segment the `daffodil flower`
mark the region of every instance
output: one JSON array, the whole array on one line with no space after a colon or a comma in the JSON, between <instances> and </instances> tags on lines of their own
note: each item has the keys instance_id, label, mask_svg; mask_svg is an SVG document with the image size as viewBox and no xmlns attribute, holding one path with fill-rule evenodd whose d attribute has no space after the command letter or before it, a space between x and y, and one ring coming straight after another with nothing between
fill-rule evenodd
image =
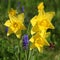
<instances>
[{"instance_id":1,"label":"daffodil flower","mask_svg":"<svg viewBox=\"0 0 60 60\"><path fill-rule=\"evenodd\" d=\"M34 16L31 20L32 27L31 32L31 34L33 34L39 31L44 30L46 31L48 29L54 29L54 27L52 23L51 22L51 21L55 14L55 12L46 12L44 11L44 7L43 2L39 4L38 7L38 15Z\"/></svg>"},{"instance_id":2,"label":"daffodil flower","mask_svg":"<svg viewBox=\"0 0 60 60\"><path fill-rule=\"evenodd\" d=\"M24 21L24 13L22 13L16 16L9 14L9 20L6 21L4 25L8 27L8 29L7 36L8 36L13 33L15 33L18 39L19 37L20 39L21 34L21 30L22 30L26 29L23 23Z\"/></svg>"},{"instance_id":3,"label":"daffodil flower","mask_svg":"<svg viewBox=\"0 0 60 60\"><path fill-rule=\"evenodd\" d=\"M33 48L37 48L39 52L43 52L43 47L45 46L49 46L49 44L45 38L41 36L41 34L40 33L36 33L35 35L31 37L30 41L32 44L30 48L30 50L35 49Z\"/></svg>"}]
</instances>

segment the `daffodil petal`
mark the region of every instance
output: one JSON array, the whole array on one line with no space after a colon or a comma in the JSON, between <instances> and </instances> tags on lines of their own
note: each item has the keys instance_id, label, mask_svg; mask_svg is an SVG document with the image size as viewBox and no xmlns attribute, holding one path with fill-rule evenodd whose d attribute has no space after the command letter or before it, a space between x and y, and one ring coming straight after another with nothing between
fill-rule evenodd
<instances>
[{"instance_id":1,"label":"daffodil petal","mask_svg":"<svg viewBox=\"0 0 60 60\"><path fill-rule=\"evenodd\" d=\"M18 38L22 37L21 36L21 31L20 31L16 32L17 39Z\"/></svg>"},{"instance_id":2,"label":"daffodil petal","mask_svg":"<svg viewBox=\"0 0 60 60\"><path fill-rule=\"evenodd\" d=\"M38 6L38 10L43 10L44 8L44 3L42 1Z\"/></svg>"},{"instance_id":3,"label":"daffodil petal","mask_svg":"<svg viewBox=\"0 0 60 60\"><path fill-rule=\"evenodd\" d=\"M32 35L35 34L35 33L32 29L31 32Z\"/></svg>"},{"instance_id":4,"label":"daffodil petal","mask_svg":"<svg viewBox=\"0 0 60 60\"><path fill-rule=\"evenodd\" d=\"M34 41L33 36L32 39L31 37L29 41L33 43Z\"/></svg>"},{"instance_id":5,"label":"daffodil petal","mask_svg":"<svg viewBox=\"0 0 60 60\"><path fill-rule=\"evenodd\" d=\"M50 46L50 44L46 41L48 40L44 39L44 45L46 46Z\"/></svg>"},{"instance_id":6,"label":"daffodil petal","mask_svg":"<svg viewBox=\"0 0 60 60\"><path fill-rule=\"evenodd\" d=\"M4 25L8 27L12 24L11 23L10 20L7 20Z\"/></svg>"},{"instance_id":7,"label":"daffodil petal","mask_svg":"<svg viewBox=\"0 0 60 60\"><path fill-rule=\"evenodd\" d=\"M37 44L35 45L39 52L43 52L43 48L40 46L38 46Z\"/></svg>"},{"instance_id":8,"label":"daffodil petal","mask_svg":"<svg viewBox=\"0 0 60 60\"><path fill-rule=\"evenodd\" d=\"M43 47L39 47L41 48L38 47L38 50L40 53L43 53Z\"/></svg>"},{"instance_id":9,"label":"daffodil petal","mask_svg":"<svg viewBox=\"0 0 60 60\"><path fill-rule=\"evenodd\" d=\"M54 16L55 16L55 12L47 12L45 13L48 20L51 21Z\"/></svg>"},{"instance_id":10,"label":"daffodil petal","mask_svg":"<svg viewBox=\"0 0 60 60\"><path fill-rule=\"evenodd\" d=\"M33 43L30 47L30 51L31 50L35 48L35 45Z\"/></svg>"},{"instance_id":11,"label":"daffodil petal","mask_svg":"<svg viewBox=\"0 0 60 60\"><path fill-rule=\"evenodd\" d=\"M11 23L17 22L17 18L18 17L14 16L9 15L9 16Z\"/></svg>"},{"instance_id":12,"label":"daffodil petal","mask_svg":"<svg viewBox=\"0 0 60 60\"><path fill-rule=\"evenodd\" d=\"M44 3L42 1L38 6L38 12L40 16L41 16L45 14L44 7Z\"/></svg>"},{"instance_id":13,"label":"daffodil petal","mask_svg":"<svg viewBox=\"0 0 60 60\"><path fill-rule=\"evenodd\" d=\"M35 27L35 25L37 21L37 16L34 16L30 21L33 27L34 25Z\"/></svg>"},{"instance_id":14,"label":"daffodil petal","mask_svg":"<svg viewBox=\"0 0 60 60\"><path fill-rule=\"evenodd\" d=\"M26 30L26 28L22 23L21 27L22 25L21 30Z\"/></svg>"},{"instance_id":15,"label":"daffodil petal","mask_svg":"<svg viewBox=\"0 0 60 60\"><path fill-rule=\"evenodd\" d=\"M47 38L50 34L50 32L48 32L44 35L46 35Z\"/></svg>"},{"instance_id":16,"label":"daffodil petal","mask_svg":"<svg viewBox=\"0 0 60 60\"><path fill-rule=\"evenodd\" d=\"M31 33L32 34L33 34L39 31L39 28L37 24L33 27L32 26Z\"/></svg>"},{"instance_id":17,"label":"daffodil petal","mask_svg":"<svg viewBox=\"0 0 60 60\"><path fill-rule=\"evenodd\" d=\"M49 29L55 29L55 28L51 22L49 27L51 28Z\"/></svg>"},{"instance_id":18,"label":"daffodil petal","mask_svg":"<svg viewBox=\"0 0 60 60\"><path fill-rule=\"evenodd\" d=\"M18 15L18 19L22 22L24 22L24 13L22 13Z\"/></svg>"},{"instance_id":19,"label":"daffodil petal","mask_svg":"<svg viewBox=\"0 0 60 60\"><path fill-rule=\"evenodd\" d=\"M7 36L8 36L14 32L9 28L8 29Z\"/></svg>"}]
</instances>

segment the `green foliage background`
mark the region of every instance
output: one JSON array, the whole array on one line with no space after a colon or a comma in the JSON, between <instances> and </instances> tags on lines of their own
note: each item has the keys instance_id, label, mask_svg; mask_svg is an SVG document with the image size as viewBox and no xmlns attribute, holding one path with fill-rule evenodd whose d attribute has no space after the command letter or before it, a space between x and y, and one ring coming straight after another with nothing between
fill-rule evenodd
<instances>
[{"instance_id":1,"label":"green foliage background","mask_svg":"<svg viewBox=\"0 0 60 60\"><path fill-rule=\"evenodd\" d=\"M52 22L55 27L55 29L53 30L48 30L51 31L51 35L49 36L48 40L50 43L54 43L54 46L52 47L47 47L45 48L43 53L42 54L34 50L32 56L31 58L30 56L30 60L60 60L60 0L0 0L0 60L27 60L25 58L25 54L24 56L25 52L22 47L20 43L21 43L21 40L16 38L16 37L13 33L11 36L7 37L6 34L6 29L5 31L6 27L4 25L5 22L8 18L8 11L12 8L16 9L19 11L17 12L22 12L21 8L22 10L22 6L24 6L25 20L25 22L24 22L27 28L28 28L28 25L31 18L38 13L37 11L37 7L39 3L43 1L45 6L45 11L55 11L55 13L56 13L54 18L53 18ZM27 33L23 32L22 36ZM20 5L18 5L18 2L20 2ZM20 49L17 48L20 47Z\"/></svg>"}]
</instances>

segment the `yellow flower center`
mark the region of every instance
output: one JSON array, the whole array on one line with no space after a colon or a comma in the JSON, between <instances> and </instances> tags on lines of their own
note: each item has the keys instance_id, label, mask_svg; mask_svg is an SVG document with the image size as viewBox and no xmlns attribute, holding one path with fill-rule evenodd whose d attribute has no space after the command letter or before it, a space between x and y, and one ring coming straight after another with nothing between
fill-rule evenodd
<instances>
[{"instance_id":1,"label":"yellow flower center","mask_svg":"<svg viewBox=\"0 0 60 60\"><path fill-rule=\"evenodd\" d=\"M37 38L39 39L36 39L35 43L37 43L40 47L40 45L44 45L44 40L43 42L42 38Z\"/></svg>"},{"instance_id":2,"label":"yellow flower center","mask_svg":"<svg viewBox=\"0 0 60 60\"><path fill-rule=\"evenodd\" d=\"M36 39L35 43L36 43L40 45L41 43L39 39L40 38Z\"/></svg>"},{"instance_id":3,"label":"yellow flower center","mask_svg":"<svg viewBox=\"0 0 60 60\"><path fill-rule=\"evenodd\" d=\"M47 20L43 20L40 22L38 22L40 26L42 26L46 28L50 25L49 24Z\"/></svg>"},{"instance_id":4,"label":"yellow flower center","mask_svg":"<svg viewBox=\"0 0 60 60\"><path fill-rule=\"evenodd\" d=\"M13 23L13 27L15 28L19 25L16 23L17 22Z\"/></svg>"},{"instance_id":5,"label":"yellow flower center","mask_svg":"<svg viewBox=\"0 0 60 60\"><path fill-rule=\"evenodd\" d=\"M38 39L36 42L37 44L41 44L41 41L40 43Z\"/></svg>"},{"instance_id":6,"label":"yellow flower center","mask_svg":"<svg viewBox=\"0 0 60 60\"><path fill-rule=\"evenodd\" d=\"M43 25L46 26L47 26L47 25L46 21L42 21L41 23L42 27Z\"/></svg>"}]
</instances>

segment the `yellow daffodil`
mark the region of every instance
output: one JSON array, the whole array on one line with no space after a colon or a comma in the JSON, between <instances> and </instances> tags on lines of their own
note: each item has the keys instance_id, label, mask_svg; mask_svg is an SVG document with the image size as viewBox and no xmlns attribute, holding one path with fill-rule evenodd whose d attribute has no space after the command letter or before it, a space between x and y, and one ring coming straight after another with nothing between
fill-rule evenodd
<instances>
[{"instance_id":1,"label":"yellow daffodil","mask_svg":"<svg viewBox=\"0 0 60 60\"><path fill-rule=\"evenodd\" d=\"M10 19L6 21L4 25L8 27L8 29L7 36L8 36L13 33L15 33L18 39L19 37L20 39L21 34L21 30L22 30L26 29L23 23L24 21L24 13L22 13L16 16L13 15L16 13L12 13L12 16L10 13L9 18Z\"/></svg>"},{"instance_id":2,"label":"yellow daffodil","mask_svg":"<svg viewBox=\"0 0 60 60\"><path fill-rule=\"evenodd\" d=\"M45 38L41 36L41 34L40 33L36 33L35 35L31 37L30 41L32 44L30 48L30 50L34 49L36 47L40 53L41 51L42 53L43 49L44 46L49 46L49 44Z\"/></svg>"},{"instance_id":3,"label":"yellow daffodil","mask_svg":"<svg viewBox=\"0 0 60 60\"><path fill-rule=\"evenodd\" d=\"M38 23L34 22L36 23L32 28L31 30L31 34L34 34L36 32L40 32L44 30L46 31L48 29L54 29L54 27L50 21L47 20L44 20L40 21L36 22ZM33 24L34 24L34 23L33 22Z\"/></svg>"},{"instance_id":4,"label":"yellow daffodil","mask_svg":"<svg viewBox=\"0 0 60 60\"><path fill-rule=\"evenodd\" d=\"M38 7L38 15L34 16L31 20L32 27L31 34L35 34L34 33L42 30L53 29L54 29L54 27L51 22L51 21L55 14L55 12L46 12L44 11L44 7L43 2L39 4Z\"/></svg>"}]
</instances>

